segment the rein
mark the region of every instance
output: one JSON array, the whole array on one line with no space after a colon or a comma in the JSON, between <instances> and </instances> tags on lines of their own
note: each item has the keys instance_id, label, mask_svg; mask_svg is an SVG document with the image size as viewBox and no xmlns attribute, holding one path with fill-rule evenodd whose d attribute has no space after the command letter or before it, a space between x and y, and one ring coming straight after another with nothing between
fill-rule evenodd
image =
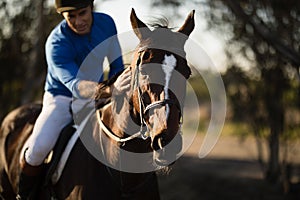
<instances>
[{"instance_id":1,"label":"rein","mask_svg":"<svg viewBox=\"0 0 300 200\"><path fill-rule=\"evenodd\" d=\"M101 115L100 110L96 110L97 119L101 129L106 133L109 137L117 142L122 143L124 143L131 140L136 138L140 136L142 134L139 132L134 134L126 138L121 138L117 136L108 129L105 125L101 119Z\"/></svg>"}]
</instances>

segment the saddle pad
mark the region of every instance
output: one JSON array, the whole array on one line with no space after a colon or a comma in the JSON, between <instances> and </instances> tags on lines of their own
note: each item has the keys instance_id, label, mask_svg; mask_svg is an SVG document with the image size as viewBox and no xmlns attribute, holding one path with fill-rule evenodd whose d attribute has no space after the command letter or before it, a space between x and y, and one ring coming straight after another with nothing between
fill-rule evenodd
<instances>
[{"instance_id":1,"label":"saddle pad","mask_svg":"<svg viewBox=\"0 0 300 200\"><path fill-rule=\"evenodd\" d=\"M72 149L73 149L74 145L79 137L80 135L80 134L86 125L92 114L94 113L93 111L93 109L81 123L79 126L75 127L77 129L75 133L72 136L63 152L57 165L52 175L51 180L52 184L56 184L61 176L61 175L66 163Z\"/></svg>"}]
</instances>

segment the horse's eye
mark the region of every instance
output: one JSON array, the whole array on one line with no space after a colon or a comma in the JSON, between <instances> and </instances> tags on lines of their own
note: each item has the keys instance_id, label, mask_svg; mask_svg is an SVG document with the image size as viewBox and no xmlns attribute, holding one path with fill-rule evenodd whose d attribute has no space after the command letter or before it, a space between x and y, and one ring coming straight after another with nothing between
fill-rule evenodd
<instances>
[{"instance_id":1,"label":"horse's eye","mask_svg":"<svg viewBox=\"0 0 300 200\"><path fill-rule=\"evenodd\" d=\"M146 51L147 52L144 52L143 56L143 60L148 60L150 57L150 52Z\"/></svg>"}]
</instances>

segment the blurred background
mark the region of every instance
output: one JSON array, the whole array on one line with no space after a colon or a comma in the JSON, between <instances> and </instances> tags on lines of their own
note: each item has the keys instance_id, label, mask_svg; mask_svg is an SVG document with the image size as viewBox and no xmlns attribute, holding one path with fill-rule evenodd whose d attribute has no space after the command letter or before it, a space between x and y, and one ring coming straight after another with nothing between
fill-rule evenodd
<instances>
[{"instance_id":1,"label":"blurred background","mask_svg":"<svg viewBox=\"0 0 300 200\"><path fill-rule=\"evenodd\" d=\"M191 0L187 1L175 0L95 0L95 10L108 13L114 18L119 33L131 30L129 18L131 8L135 8L138 16L146 23L161 17L168 18L171 27L179 28L188 14L193 8L196 12L196 27L191 37L205 52L212 62L203 62L202 73L194 73L189 82L196 93L200 108L194 108L201 113L201 119L193 119L193 113L184 113L188 116L185 123L194 120L199 121L197 133L191 145L175 164L170 174L159 174L159 182L162 199L188 199L192 200L205 199L250 199L300 199L300 94L300 1L294 0L285 1L277 0L213 0ZM52 28L63 18L55 12L52 0L1 0L0 5L0 70L0 117L1 121L9 111L21 105L35 101L41 101L47 66L45 61L44 48L45 41ZM211 116L211 97L201 74L208 76L221 75L226 91L227 105L226 120L218 141L207 157L199 159L198 153L204 139Z\"/></svg>"}]
</instances>

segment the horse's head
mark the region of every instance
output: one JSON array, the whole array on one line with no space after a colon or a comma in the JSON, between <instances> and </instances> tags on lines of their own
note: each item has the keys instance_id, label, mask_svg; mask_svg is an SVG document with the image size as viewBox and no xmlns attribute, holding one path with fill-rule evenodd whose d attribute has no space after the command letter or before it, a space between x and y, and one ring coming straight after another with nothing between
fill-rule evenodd
<instances>
[{"instance_id":1,"label":"horse's head","mask_svg":"<svg viewBox=\"0 0 300 200\"><path fill-rule=\"evenodd\" d=\"M191 12L182 26L178 31L174 32L166 27L161 27L151 30L138 18L133 9L130 17L132 26L136 35L139 39L140 43L136 51L131 65L133 76L133 95L132 99L133 109L137 118L139 118L143 131L144 137L151 137L151 147L154 151L154 156L155 160L158 165L167 165L176 160L176 155L181 151L182 145L182 141L180 133L180 128L182 121L182 113L186 89L186 81L192 73L185 58L184 45L188 37L194 28L194 11Z\"/></svg>"}]
</instances>

